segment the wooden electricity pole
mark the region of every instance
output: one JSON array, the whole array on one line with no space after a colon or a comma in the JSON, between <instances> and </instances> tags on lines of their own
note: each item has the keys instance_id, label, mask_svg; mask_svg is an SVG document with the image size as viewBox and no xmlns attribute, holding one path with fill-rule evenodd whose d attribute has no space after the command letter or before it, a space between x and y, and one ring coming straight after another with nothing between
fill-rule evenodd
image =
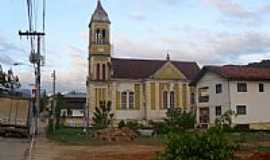
<instances>
[{"instance_id":1,"label":"wooden electricity pole","mask_svg":"<svg viewBox=\"0 0 270 160\"><path fill-rule=\"evenodd\" d=\"M44 63L44 58L41 54L41 39L42 37L44 41L45 31L45 26L46 6L46 0L43 0L43 8L42 13L43 11L42 18L43 23L42 26L42 32L36 32L38 20L38 6L36 2L31 0L26 0L27 6L27 13L28 23L29 27L27 31L23 32L19 31L19 34L22 38L22 36L29 38L31 43L31 48L29 60L33 64L35 72L35 81L36 93L33 104L33 108L35 112L34 118L35 124L34 133L37 134L39 133L39 125L40 99L41 79L41 73L40 68L43 61ZM36 45L34 43L35 40L37 40Z\"/></svg>"},{"instance_id":2,"label":"wooden electricity pole","mask_svg":"<svg viewBox=\"0 0 270 160\"><path fill-rule=\"evenodd\" d=\"M53 129L53 133L55 133L56 119L56 73L54 69L53 72L51 76L52 76L53 82L53 96L52 111L52 117Z\"/></svg>"}]
</instances>

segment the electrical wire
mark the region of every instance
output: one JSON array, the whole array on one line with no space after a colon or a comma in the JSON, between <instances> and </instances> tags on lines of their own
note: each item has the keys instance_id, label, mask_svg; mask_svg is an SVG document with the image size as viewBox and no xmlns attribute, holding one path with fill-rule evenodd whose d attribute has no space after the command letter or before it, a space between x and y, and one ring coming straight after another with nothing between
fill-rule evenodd
<instances>
[{"instance_id":1,"label":"electrical wire","mask_svg":"<svg viewBox=\"0 0 270 160\"><path fill-rule=\"evenodd\" d=\"M45 34L45 30L46 24L45 25L46 14L46 0L43 0L43 20L42 24L43 22L42 29ZM44 35L43 39L42 44L43 42L42 49L44 56L43 62L45 65L46 61L46 39Z\"/></svg>"},{"instance_id":2,"label":"electrical wire","mask_svg":"<svg viewBox=\"0 0 270 160\"><path fill-rule=\"evenodd\" d=\"M43 0L43 31L45 34L45 25L46 11L46 0Z\"/></svg>"}]
</instances>

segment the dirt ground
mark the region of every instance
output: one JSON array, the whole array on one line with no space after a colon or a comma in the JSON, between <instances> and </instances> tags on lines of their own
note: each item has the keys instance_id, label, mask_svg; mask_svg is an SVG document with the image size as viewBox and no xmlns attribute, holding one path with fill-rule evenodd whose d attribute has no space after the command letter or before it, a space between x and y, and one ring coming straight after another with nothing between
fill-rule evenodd
<instances>
[{"instance_id":1,"label":"dirt ground","mask_svg":"<svg viewBox=\"0 0 270 160\"><path fill-rule=\"evenodd\" d=\"M55 159L56 160L109 160L107 159L114 160L150 160L154 158L161 149L161 147L149 146L140 145L136 145L128 144L130 145L108 146L88 147L80 147L80 150L75 149L75 150L71 148L61 152Z\"/></svg>"},{"instance_id":2,"label":"dirt ground","mask_svg":"<svg viewBox=\"0 0 270 160\"><path fill-rule=\"evenodd\" d=\"M45 160L43 159L50 160L150 160L154 158L161 150L162 152L162 147L160 146L145 145L141 145L129 143L130 144L112 145L89 146L64 145L58 144L50 141L46 139L39 139L35 145L32 154L33 160Z\"/></svg>"}]
</instances>

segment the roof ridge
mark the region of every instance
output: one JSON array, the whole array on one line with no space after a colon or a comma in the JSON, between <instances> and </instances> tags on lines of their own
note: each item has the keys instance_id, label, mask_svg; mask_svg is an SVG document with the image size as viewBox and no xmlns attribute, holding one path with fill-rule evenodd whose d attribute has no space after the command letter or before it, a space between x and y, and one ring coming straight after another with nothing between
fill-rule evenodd
<instances>
[{"instance_id":1,"label":"roof ridge","mask_svg":"<svg viewBox=\"0 0 270 160\"><path fill-rule=\"evenodd\" d=\"M120 58L112 57L112 59L121 60L137 61L155 61L164 62L168 62L168 61L164 59L165 60L161 59L152 59L148 58L150 59L146 58L145 59L133 58ZM189 63L197 63L194 61L188 61L174 60L170 60L170 62L174 62Z\"/></svg>"}]
</instances>

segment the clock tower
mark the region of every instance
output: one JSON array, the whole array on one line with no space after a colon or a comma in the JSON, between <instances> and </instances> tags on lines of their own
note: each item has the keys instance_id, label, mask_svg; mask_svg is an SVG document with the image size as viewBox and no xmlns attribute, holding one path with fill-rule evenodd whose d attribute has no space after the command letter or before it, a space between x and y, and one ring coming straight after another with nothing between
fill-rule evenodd
<instances>
[{"instance_id":1,"label":"clock tower","mask_svg":"<svg viewBox=\"0 0 270 160\"><path fill-rule=\"evenodd\" d=\"M111 53L110 32L110 25L111 23L109 17L107 13L104 9L100 1L100 0L97 1L97 6L93 14L92 15L91 20L89 26L89 77L88 81L97 81L99 82L106 81L110 80L111 70Z\"/></svg>"}]
</instances>

